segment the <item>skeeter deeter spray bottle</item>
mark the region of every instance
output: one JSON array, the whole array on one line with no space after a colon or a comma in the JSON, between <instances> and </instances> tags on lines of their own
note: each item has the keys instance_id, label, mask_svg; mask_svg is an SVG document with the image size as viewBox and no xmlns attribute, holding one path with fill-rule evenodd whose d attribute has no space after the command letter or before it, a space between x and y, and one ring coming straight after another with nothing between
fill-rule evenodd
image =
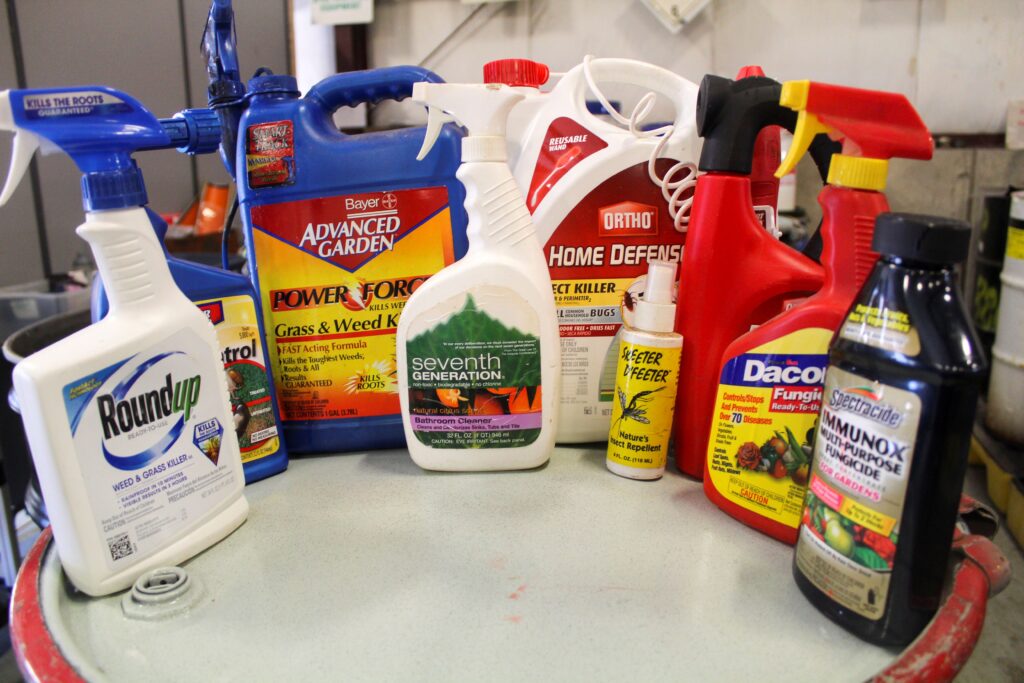
<instances>
[{"instance_id":1,"label":"skeeter deeter spray bottle","mask_svg":"<svg viewBox=\"0 0 1024 683\"><path fill-rule=\"evenodd\" d=\"M776 174L782 176L793 169L815 136L822 132L843 143L843 152L832 155L827 184L818 195L823 212L822 227L824 282L818 293L730 343L719 363L720 376L708 440L704 489L709 498L730 515L784 543L795 544L810 470L811 449L821 404L829 343L878 256L871 248L876 216L889 209L884 193L888 160L893 157L929 159L933 150L932 137L909 101L901 94L851 88L806 81L785 82L779 103L798 112L792 148Z\"/></svg>"},{"instance_id":2,"label":"skeeter deeter spray bottle","mask_svg":"<svg viewBox=\"0 0 1024 683\"><path fill-rule=\"evenodd\" d=\"M430 107L427 130L419 158L426 156L449 115L469 130L462 142L462 163L456 177L465 185L470 247L466 256L422 284L409 299L398 325L398 359L399 393L407 444L413 460L424 469L456 471L514 470L537 467L548 460L556 434L560 376L558 325L549 275L528 208L507 164L505 125L509 110L524 96L503 85L476 85L416 83L412 98Z\"/></svg>"},{"instance_id":3,"label":"skeeter deeter spray bottle","mask_svg":"<svg viewBox=\"0 0 1024 683\"><path fill-rule=\"evenodd\" d=\"M178 564L220 540L243 522L248 512L238 445L231 423L228 394L214 330L204 314L177 289L144 206L147 200L141 173L131 155L136 150L175 147L159 121L132 97L103 86L11 91L0 92L0 129L16 131L10 172L0 202L5 203L43 140L71 156L83 173L82 189L86 220L77 231L90 245L110 300L111 312L105 319L24 359L14 370L14 384L61 561L70 580L82 591L96 597L126 588L142 573L157 566Z\"/></svg>"}]
</instances>

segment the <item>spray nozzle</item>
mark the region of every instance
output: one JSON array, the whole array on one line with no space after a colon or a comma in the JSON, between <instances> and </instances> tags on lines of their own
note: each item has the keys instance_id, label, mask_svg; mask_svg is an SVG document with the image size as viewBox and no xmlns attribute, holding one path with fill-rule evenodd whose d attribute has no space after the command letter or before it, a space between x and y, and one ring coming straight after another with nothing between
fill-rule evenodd
<instances>
[{"instance_id":1,"label":"spray nozzle","mask_svg":"<svg viewBox=\"0 0 1024 683\"><path fill-rule=\"evenodd\" d=\"M36 150L41 148L46 152L56 148L70 156L84 175L82 189L86 211L145 205L145 191L140 171L131 156L135 151L178 147L195 152L208 151L213 143L209 119L195 112L184 112L174 119L159 120L134 98L122 92L103 86L81 86L65 88L7 90L0 92L0 129L15 132L9 171L0 198L0 205L6 203L21 180Z\"/></svg>"},{"instance_id":2,"label":"spray nozzle","mask_svg":"<svg viewBox=\"0 0 1024 683\"><path fill-rule=\"evenodd\" d=\"M667 333L673 330L675 319L675 305L674 294L677 290L676 276L677 264L673 262L652 259L649 263L643 293L636 304L634 313L633 326L638 329L653 332Z\"/></svg>"},{"instance_id":3,"label":"spray nozzle","mask_svg":"<svg viewBox=\"0 0 1024 683\"><path fill-rule=\"evenodd\" d=\"M5 205L12 195L28 167L35 152L40 146L40 140L38 136L28 131L20 131L14 122L8 90L0 93L0 130L15 132L9 167L5 183L0 194L0 206Z\"/></svg>"},{"instance_id":4,"label":"spray nozzle","mask_svg":"<svg viewBox=\"0 0 1024 683\"><path fill-rule=\"evenodd\" d=\"M231 0L212 0L201 44L201 53L206 60L208 76L212 88L215 82L228 81L241 83L241 79L236 48L237 44Z\"/></svg>"},{"instance_id":5,"label":"spray nozzle","mask_svg":"<svg viewBox=\"0 0 1024 683\"><path fill-rule=\"evenodd\" d=\"M931 159L934 146L930 133L907 98L901 94L832 85L804 80L786 82L782 88L779 101L781 105L798 113L792 146L775 175L781 177L793 169L818 134L825 134L842 143L842 152L834 155L827 180L830 184L879 191L885 188L888 158Z\"/></svg>"},{"instance_id":6,"label":"spray nozzle","mask_svg":"<svg viewBox=\"0 0 1024 683\"><path fill-rule=\"evenodd\" d=\"M463 140L462 163L477 161L505 161L507 157L505 134L507 117L514 105L523 99L524 95L505 85L495 84L455 84L419 82L413 85L412 100L428 106L428 119L425 138L417 159L421 160L427 155L437 139L444 124L453 121L465 127L469 133Z\"/></svg>"},{"instance_id":7,"label":"spray nozzle","mask_svg":"<svg viewBox=\"0 0 1024 683\"><path fill-rule=\"evenodd\" d=\"M221 127L221 159L230 176L235 177L235 155L238 129L241 117L248 104L246 97L246 84L242 82L237 54L237 41L231 0L212 0L201 44L201 53L206 61L208 76L208 104L217 114Z\"/></svg>"}]
</instances>

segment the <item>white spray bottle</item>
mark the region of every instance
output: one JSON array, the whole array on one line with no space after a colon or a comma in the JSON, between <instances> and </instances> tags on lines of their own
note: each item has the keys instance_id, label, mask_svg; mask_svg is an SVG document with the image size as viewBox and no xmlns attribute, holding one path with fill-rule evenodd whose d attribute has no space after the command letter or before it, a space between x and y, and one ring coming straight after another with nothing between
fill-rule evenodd
<instances>
[{"instance_id":1,"label":"white spray bottle","mask_svg":"<svg viewBox=\"0 0 1024 683\"><path fill-rule=\"evenodd\" d=\"M74 586L97 597L127 588L143 573L158 566L179 564L223 538L243 522L247 514L242 467L216 335L207 317L176 287L145 206L147 199L141 173L131 156L134 151L175 146L159 121L134 98L101 85L85 87L0 91L0 129L16 132L10 169L0 204L9 198L37 148L42 145L68 153L83 173L82 188L86 219L77 231L90 245L110 301L110 314L104 319L24 359L14 368L14 385L61 563Z\"/></svg>"},{"instance_id":2,"label":"white spray bottle","mask_svg":"<svg viewBox=\"0 0 1024 683\"><path fill-rule=\"evenodd\" d=\"M466 187L469 247L467 255L424 282L408 300L399 322L397 337L399 392L408 448L414 461L424 469L454 471L514 470L537 467L548 461L555 439L560 391L560 356L557 320L549 274L529 211L507 164L505 129L508 113L524 95L502 85L416 83L412 99L429 106L428 126L420 159L427 155L444 122L454 119L469 130L462 143L462 164L456 176Z\"/></svg>"}]
</instances>

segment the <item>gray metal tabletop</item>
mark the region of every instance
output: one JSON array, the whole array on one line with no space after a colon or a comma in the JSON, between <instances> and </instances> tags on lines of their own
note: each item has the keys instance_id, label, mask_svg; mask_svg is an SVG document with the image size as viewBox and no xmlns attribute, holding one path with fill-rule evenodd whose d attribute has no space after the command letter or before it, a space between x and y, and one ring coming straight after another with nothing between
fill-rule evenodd
<instances>
[{"instance_id":1,"label":"gray metal tabletop","mask_svg":"<svg viewBox=\"0 0 1024 683\"><path fill-rule=\"evenodd\" d=\"M791 576L792 549L752 530L725 515L706 499L699 484L670 471L658 482L636 482L606 472L603 449L558 448L543 469L516 473L443 474L420 471L402 451L295 458L287 472L246 488L252 509L248 521L228 538L184 565L203 593L189 611L155 621L126 618L120 594L97 600L70 592L53 552L47 554L40 583L45 619L62 650L87 678L99 680L348 680L755 680L772 681L864 680L893 660L895 652L864 643L830 622L801 596Z\"/></svg>"}]
</instances>

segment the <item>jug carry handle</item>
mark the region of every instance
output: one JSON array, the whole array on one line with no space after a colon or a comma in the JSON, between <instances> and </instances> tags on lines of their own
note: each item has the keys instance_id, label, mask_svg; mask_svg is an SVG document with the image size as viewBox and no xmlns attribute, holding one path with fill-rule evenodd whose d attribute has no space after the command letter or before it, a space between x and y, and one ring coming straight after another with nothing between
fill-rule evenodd
<instances>
[{"instance_id":1,"label":"jug carry handle","mask_svg":"<svg viewBox=\"0 0 1024 683\"><path fill-rule=\"evenodd\" d=\"M416 66L407 65L360 71L347 72L328 77L313 86L306 94L306 98L316 100L326 112L331 113L342 107L354 107L363 103L376 103L386 100L398 101L411 96L414 83L421 82L444 83L443 79L432 71Z\"/></svg>"},{"instance_id":2,"label":"jug carry handle","mask_svg":"<svg viewBox=\"0 0 1024 683\"><path fill-rule=\"evenodd\" d=\"M598 86L604 83L633 84L659 94L672 102L675 111L676 135L688 127L683 124L692 123L694 116L694 109L698 85L673 72L658 66L641 61L619 58L593 58L590 62L591 75ZM570 80L574 99L582 104L586 99L589 89L582 65L574 68L563 77L562 82ZM599 125L603 122L584 108L579 112L585 118Z\"/></svg>"}]
</instances>

